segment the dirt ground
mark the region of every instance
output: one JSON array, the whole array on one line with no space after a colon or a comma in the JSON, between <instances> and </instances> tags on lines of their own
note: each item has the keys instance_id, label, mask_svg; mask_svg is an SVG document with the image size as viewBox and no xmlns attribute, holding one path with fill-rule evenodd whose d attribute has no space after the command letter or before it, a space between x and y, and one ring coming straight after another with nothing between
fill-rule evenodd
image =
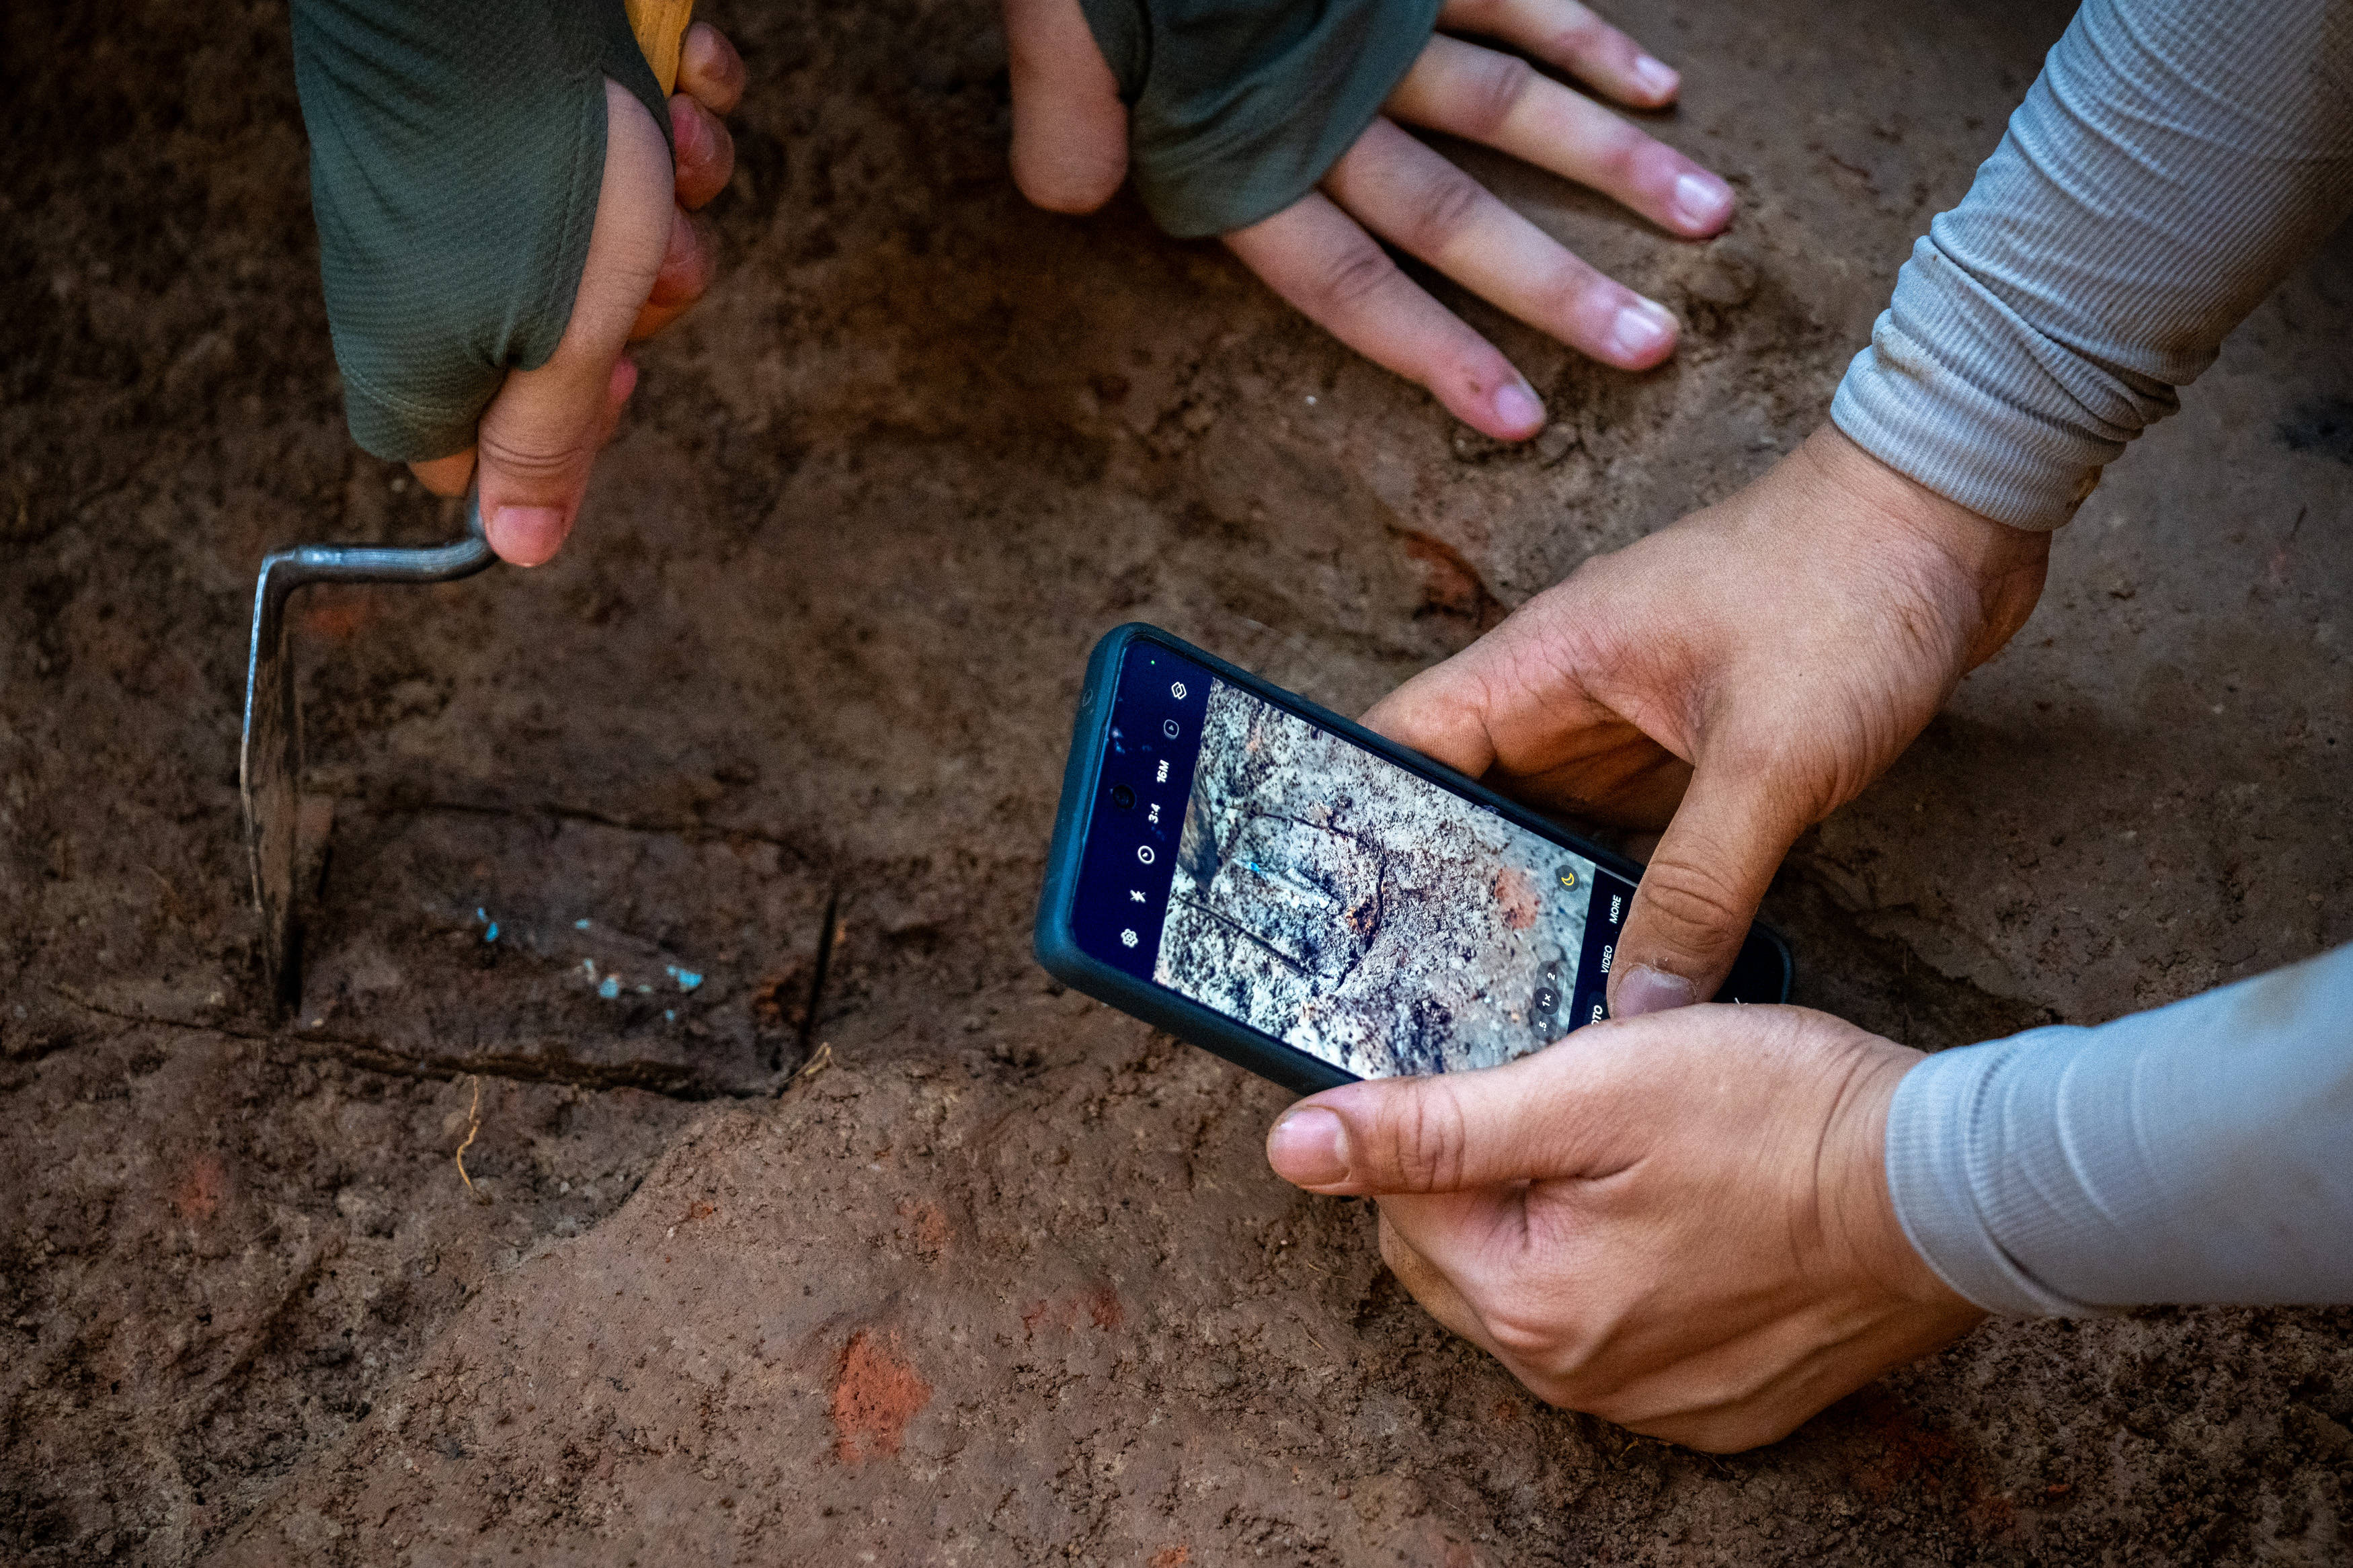
<instances>
[{"instance_id":1,"label":"dirt ground","mask_svg":"<svg viewBox=\"0 0 2353 1568\"><path fill-rule=\"evenodd\" d=\"M0 14L0 1559L12 1563L2285 1563L2353 1561L2353 1311L2202 1310L1984 1329L1756 1454L1711 1459L1537 1405L1490 1361L1434 1328L1377 1264L1363 1205L1301 1196L1265 1172L1260 1142L1282 1093L1048 982L1027 934L1083 652L1111 625L1147 618L1343 709L1357 709L1575 564L1740 485L1810 429L1916 232L1959 193L2065 18L2052 5L1626 0L1613 14L1687 68L1686 109L1657 128L1736 180L1745 205L1729 237L1685 247L1549 178L1466 153L1523 210L1686 318L1683 353L1644 377L1596 369L1468 301L1548 395L1558 423L1529 447L1499 448L1290 317L1215 247L1166 243L1127 202L1088 222L1028 212L1007 183L1004 52L984 0L710 0L751 66L736 184L715 209L731 270L702 311L659 346L573 546L555 565L432 589L310 594L297 617L313 792L332 809L296 1026L267 1020L237 829L235 741L252 572L264 550L298 541L445 535L451 513L347 445L324 325L281 4L34 1ZM2343 236L2238 332L2182 416L2130 454L2062 538L2042 609L1885 782L1801 844L1767 907L1799 952L1801 999L1928 1047L2166 1001L2351 939L2353 241Z\"/></svg>"}]
</instances>

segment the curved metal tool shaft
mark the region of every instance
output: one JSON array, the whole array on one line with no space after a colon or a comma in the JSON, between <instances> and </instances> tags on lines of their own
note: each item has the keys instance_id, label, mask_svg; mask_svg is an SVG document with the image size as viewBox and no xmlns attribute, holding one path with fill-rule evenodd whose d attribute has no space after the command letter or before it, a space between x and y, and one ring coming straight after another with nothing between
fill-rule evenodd
<instances>
[{"instance_id":1,"label":"curved metal tool shaft","mask_svg":"<svg viewBox=\"0 0 2353 1568\"><path fill-rule=\"evenodd\" d=\"M294 885L302 752L285 620L286 600L295 589L315 583L428 584L468 577L494 563L476 502L469 502L468 536L445 545L417 548L307 544L268 555L261 565L255 596L240 761L241 793L256 900L261 914L264 964L274 1001L281 1012L299 1001L299 941Z\"/></svg>"}]
</instances>

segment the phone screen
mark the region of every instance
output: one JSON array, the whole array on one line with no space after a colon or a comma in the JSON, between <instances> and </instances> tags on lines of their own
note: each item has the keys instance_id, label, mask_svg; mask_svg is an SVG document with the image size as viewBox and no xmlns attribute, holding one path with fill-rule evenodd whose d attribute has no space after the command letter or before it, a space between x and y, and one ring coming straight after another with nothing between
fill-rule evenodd
<instances>
[{"instance_id":1,"label":"phone screen","mask_svg":"<svg viewBox=\"0 0 2353 1568\"><path fill-rule=\"evenodd\" d=\"M1073 908L1074 937L1089 954L1365 1079L1499 1066L1606 1014L1603 989L1633 884L1584 857L1164 647L1139 639L1124 654Z\"/></svg>"}]
</instances>

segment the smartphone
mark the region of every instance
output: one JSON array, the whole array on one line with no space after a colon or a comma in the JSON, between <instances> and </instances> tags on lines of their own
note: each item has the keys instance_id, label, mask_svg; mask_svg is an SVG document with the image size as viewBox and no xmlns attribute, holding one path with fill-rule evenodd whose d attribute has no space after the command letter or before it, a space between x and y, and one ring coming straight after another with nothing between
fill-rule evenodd
<instances>
[{"instance_id":1,"label":"smartphone","mask_svg":"<svg viewBox=\"0 0 2353 1568\"><path fill-rule=\"evenodd\" d=\"M1036 929L1038 958L1060 981L1303 1094L1361 1079L1499 1066L1606 1016L1605 984L1641 868L1440 764L1147 625L1111 631L1093 649L1078 712ZM1793 964L1780 937L1755 926L1717 1001L1782 1002L1788 995Z\"/></svg>"}]
</instances>

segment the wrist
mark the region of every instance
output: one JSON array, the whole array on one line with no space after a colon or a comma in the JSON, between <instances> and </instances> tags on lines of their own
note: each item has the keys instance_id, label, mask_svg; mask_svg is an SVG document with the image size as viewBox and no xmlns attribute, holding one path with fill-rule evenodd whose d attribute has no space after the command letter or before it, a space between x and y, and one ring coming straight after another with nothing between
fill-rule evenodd
<instances>
[{"instance_id":1,"label":"wrist","mask_svg":"<svg viewBox=\"0 0 2353 1568\"><path fill-rule=\"evenodd\" d=\"M2047 571L2050 533L2017 528L1968 510L1881 460L1827 421L1788 460L1823 512L1861 531L1851 542L1901 571L1925 575L1934 583L1939 598L1951 597L1969 622L1961 669L1973 668L1993 656L2026 622L2040 596Z\"/></svg>"},{"instance_id":2,"label":"wrist","mask_svg":"<svg viewBox=\"0 0 2353 1568\"><path fill-rule=\"evenodd\" d=\"M1926 1058L1917 1051L1884 1042L1859 1073L1839 1112L1833 1137L1841 1157L1831 1164L1839 1186L1825 1204L1837 1226L1848 1267L1874 1293L1911 1306L1974 1315L1978 1310L1943 1279L1913 1245L1897 1213L1888 1173L1886 1152L1891 1112L1897 1087L1909 1071Z\"/></svg>"}]
</instances>

